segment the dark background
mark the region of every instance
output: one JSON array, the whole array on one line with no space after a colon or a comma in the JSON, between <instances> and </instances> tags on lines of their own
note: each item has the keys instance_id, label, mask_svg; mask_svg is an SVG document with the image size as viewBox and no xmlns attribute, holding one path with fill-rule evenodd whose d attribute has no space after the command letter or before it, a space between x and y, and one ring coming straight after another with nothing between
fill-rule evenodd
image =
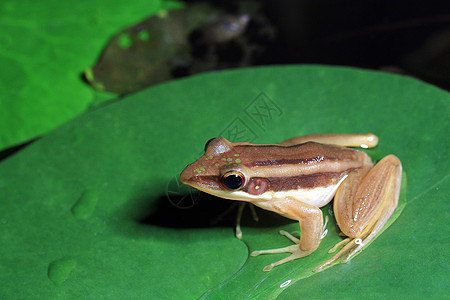
<instances>
[{"instance_id":1,"label":"dark background","mask_svg":"<svg viewBox=\"0 0 450 300\"><path fill-rule=\"evenodd\" d=\"M413 76L450 91L450 1L379 1L336 0L332 1L318 0L279 1L266 0L261 1L264 13L277 29L277 39L265 58L261 59L260 64L283 64L296 63L344 65L381 70ZM234 1L208 1L217 5L230 6Z\"/></svg>"}]
</instances>

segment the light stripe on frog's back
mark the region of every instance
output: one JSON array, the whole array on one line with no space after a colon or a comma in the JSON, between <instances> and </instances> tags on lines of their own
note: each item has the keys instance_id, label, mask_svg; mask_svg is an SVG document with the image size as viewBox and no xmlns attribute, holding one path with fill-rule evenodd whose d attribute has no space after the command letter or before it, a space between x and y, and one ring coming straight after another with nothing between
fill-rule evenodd
<instances>
[{"instance_id":1,"label":"light stripe on frog's back","mask_svg":"<svg viewBox=\"0 0 450 300\"><path fill-rule=\"evenodd\" d=\"M241 161L241 165L245 166L248 170L250 177L257 177L270 178L281 177L285 178L320 174L335 173L343 174L349 171L371 163L370 158L363 152L339 146L331 145L324 145L312 142L288 147L276 145L235 145L232 150L239 154Z\"/></svg>"}]
</instances>

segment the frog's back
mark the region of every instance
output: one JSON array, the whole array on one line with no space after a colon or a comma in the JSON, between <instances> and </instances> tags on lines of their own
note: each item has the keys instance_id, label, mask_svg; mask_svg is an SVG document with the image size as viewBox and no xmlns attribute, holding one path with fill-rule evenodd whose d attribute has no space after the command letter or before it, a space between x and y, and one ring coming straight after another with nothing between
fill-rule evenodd
<instances>
[{"instance_id":1,"label":"frog's back","mask_svg":"<svg viewBox=\"0 0 450 300\"><path fill-rule=\"evenodd\" d=\"M303 175L332 172L337 173L346 172L350 170L358 168L366 164L372 164L369 156L364 152L353 149L335 145L321 144L313 142L306 143L292 146L282 146L275 144L242 144L236 143L232 151L238 154L241 160L241 164L248 168L256 170L271 169L276 170L273 168L284 169L292 169L291 175Z\"/></svg>"}]
</instances>

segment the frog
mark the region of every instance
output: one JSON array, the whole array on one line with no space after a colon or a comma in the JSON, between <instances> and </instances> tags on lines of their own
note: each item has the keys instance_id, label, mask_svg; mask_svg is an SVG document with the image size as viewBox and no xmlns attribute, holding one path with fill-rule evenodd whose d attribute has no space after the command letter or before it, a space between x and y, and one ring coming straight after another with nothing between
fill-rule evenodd
<instances>
[{"instance_id":1,"label":"frog","mask_svg":"<svg viewBox=\"0 0 450 300\"><path fill-rule=\"evenodd\" d=\"M347 263L379 234L397 208L402 180L402 164L398 157L390 153L375 164L365 151L356 148L368 149L378 146L378 137L372 133L342 134L323 133L295 137L278 143L270 144L256 144L248 142L231 142L223 137L213 138L206 143L204 154L197 160L187 166L180 175L181 182L203 192L226 199L250 203L258 207L300 222L300 239L281 229L280 234L286 236L294 245L279 248L253 251L250 256L278 253L289 253L286 257L263 268L263 271L270 271L275 267L309 255L316 251L320 244L324 231L324 220L321 208L333 201L334 217L344 239L330 249L329 254L339 250L333 257L316 267L313 271L318 272L338 262Z\"/></svg>"}]
</instances>

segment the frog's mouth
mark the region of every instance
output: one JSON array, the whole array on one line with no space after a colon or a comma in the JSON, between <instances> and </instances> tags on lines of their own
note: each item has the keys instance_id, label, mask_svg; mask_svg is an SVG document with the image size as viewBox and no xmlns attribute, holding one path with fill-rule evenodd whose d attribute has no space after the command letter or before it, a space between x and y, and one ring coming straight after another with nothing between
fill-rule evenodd
<instances>
[{"instance_id":1,"label":"frog's mouth","mask_svg":"<svg viewBox=\"0 0 450 300\"><path fill-rule=\"evenodd\" d=\"M220 190L221 188L219 184L219 180L218 176L204 175L205 176L200 175L196 175L188 178L184 178L182 173L180 177L181 182L185 184L189 185L197 189L208 192L210 190Z\"/></svg>"},{"instance_id":2,"label":"frog's mouth","mask_svg":"<svg viewBox=\"0 0 450 300\"><path fill-rule=\"evenodd\" d=\"M271 197L268 192L267 195L256 195L258 196L251 195L246 192L242 190L236 191L232 191L224 190L219 182L220 180L219 176L209 175L202 175L200 174L192 176L186 176L190 173L185 173L186 170L181 173L180 178L181 182L201 191L221 198L232 200L244 201L259 200L263 200L270 199Z\"/></svg>"}]
</instances>

